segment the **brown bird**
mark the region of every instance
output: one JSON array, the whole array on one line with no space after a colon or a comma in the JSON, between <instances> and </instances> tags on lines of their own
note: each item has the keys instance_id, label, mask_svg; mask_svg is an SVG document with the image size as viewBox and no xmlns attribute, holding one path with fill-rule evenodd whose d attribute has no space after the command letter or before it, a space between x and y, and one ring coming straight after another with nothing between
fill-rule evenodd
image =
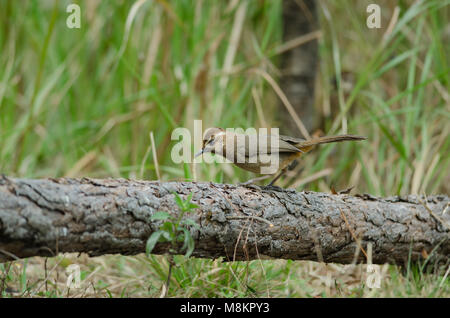
<instances>
[{"instance_id":1,"label":"brown bird","mask_svg":"<svg viewBox=\"0 0 450 318\"><path fill-rule=\"evenodd\" d=\"M308 140L294 137L279 135L260 135L262 134L249 135L239 134L219 128L212 127L206 130L203 139L202 150L195 155L196 157L205 153L212 153L220 155L233 163L240 168L256 173L263 174L274 174L279 171L275 178L270 182L269 186L273 185L286 171L290 163L319 144L344 141L349 140L364 140L368 138L354 135L348 135L328 136L315 138Z\"/></svg>"}]
</instances>

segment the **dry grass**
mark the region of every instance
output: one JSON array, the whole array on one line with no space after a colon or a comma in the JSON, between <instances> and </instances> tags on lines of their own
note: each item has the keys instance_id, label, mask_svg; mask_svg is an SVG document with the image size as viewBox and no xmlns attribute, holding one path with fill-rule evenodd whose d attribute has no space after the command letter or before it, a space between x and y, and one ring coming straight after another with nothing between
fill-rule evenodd
<instances>
[{"instance_id":1,"label":"dry grass","mask_svg":"<svg viewBox=\"0 0 450 318\"><path fill-rule=\"evenodd\" d=\"M222 165L175 166L170 157L171 145L170 134L174 127L192 127L194 119L201 118L205 127L211 125L230 127L277 126L272 119L280 97L289 108L281 89L269 81L278 77L279 53L299 43L281 43L281 1L196 1L193 6L191 1L80 1L83 13L81 30L68 30L65 26L65 1L13 1L0 1L0 171L6 174L32 178L65 176L124 177L167 180L192 178L231 183L247 180L250 175ZM448 51L449 41L449 0L407 1L378 1L382 9L382 30L368 30L365 23L367 1L320 1L318 5L322 32L310 35L319 38L321 60L318 79L316 111L321 120L320 129L326 133L349 132L368 136L370 140L357 145L326 146L309 154L285 182L300 190L329 191L355 186L355 191L377 195L449 193L449 150L450 84ZM366 265L341 265L273 260L234 263L177 257L169 292L170 297L255 296L284 297L450 297L450 279L447 269L429 273L419 265L410 264L405 271L396 266L381 266L381 288L368 289ZM169 265L163 256L107 256L92 258L82 255L61 255L47 260L37 257L0 265L0 287L5 283L4 296L19 295L30 297L158 297ZM70 263L79 264L83 273L81 289L66 290L66 268ZM301 118L297 119L298 126L302 130Z\"/></svg>"},{"instance_id":2,"label":"dry grass","mask_svg":"<svg viewBox=\"0 0 450 318\"><path fill-rule=\"evenodd\" d=\"M267 260L247 262L223 263L219 260L189 259L180 256L175 258L176 265L173 269L168 297L448 297L450 293L450 281L443 268L437 273L422 273L414 264L408 273L401 274L396 266L388 265L380 265L377 270L380 275L380 288L376 288L376 280L372 270L363 264L348 265L328 264L305 261ZM15 261L11 266L5 296L40 297L159 297L169 266L166 256L152 256L148 259L145 255L131 256L106 256L91 258L85 255L66 254L48 259L37 257L25 261ZM68 274L66 270L70 264L79 264L81 271L81 286L71 289L67 287Z\"/></svg>"}]
</instances>

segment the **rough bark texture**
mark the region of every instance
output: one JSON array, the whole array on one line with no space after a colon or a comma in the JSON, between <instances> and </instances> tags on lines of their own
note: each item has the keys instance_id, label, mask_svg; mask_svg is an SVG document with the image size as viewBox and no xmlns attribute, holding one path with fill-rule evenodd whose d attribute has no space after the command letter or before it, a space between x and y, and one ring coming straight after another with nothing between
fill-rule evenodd
<instances>
[{"instance_id":1,"label":"rough bark texture","mask_svg":"<svg viewBox=\"0 0 450 318\"><path fill-rule=\"evenodd\" d=\"M318 56L317 57L318 44L318 40L313 40L285 52L281 57L281 65L282 75L280 79L280 85L284 92L307 129L307 130L312 131L314 122L314 90ZM283 38L284 42L294 39L317 30L319 27L315 0L283 0ZM299 133L297 126L285 107L280 103L280 120L283 123L280 128L281 133L291 135L298 135Z\"/></svg>"},{"instance_id":2,"label":"rough bark texture","mask_svg":"<svg viewBox=\"0 0 450 318\"><path fill-rule=\"evenodd\" d=\"M157 211L167 211L175 214L179 211L175 203L173 191L184 197L193 192L193 202L200 206L188 216L200 225L198 229L190 229L196 243L193 256L208 258L225 257L225 260L246 260L268 257L298 260L322 260L326 262L351 263L354 259L356 250L366 250L358 254L358 261L366 261L364 254L371 241L373 263L390 263L403 264L410 252L413 261L427 254L442 262L448 262L450 251L450 213L443 213L450 199L444 195L431 196L426 199L414 196L377 198L368 195L356 196L293 191L208 183L136 181L120 179L46 179L34 180L0 177L0 261L33 256L50 256L62 252L85 252L92 256L113 253L130 255L144 252L146 240L160 225L161 221L150 221L150 216ZM167 252L169 245L158 244L153 252L158 254Z\"/></svg>"}]
</instances>

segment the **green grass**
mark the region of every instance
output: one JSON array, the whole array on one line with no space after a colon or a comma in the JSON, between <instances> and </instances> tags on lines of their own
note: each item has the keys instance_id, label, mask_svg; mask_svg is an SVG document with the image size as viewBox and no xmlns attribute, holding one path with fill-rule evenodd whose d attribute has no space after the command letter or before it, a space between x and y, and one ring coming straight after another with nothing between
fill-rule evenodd
<instances>
[{"instance_id":1,"label":"green grass","mask_svg":"<svg viewBox=\"0 0 450 318\"><path fill-rule=\"evenodd\" d=\"M71 30L66 27L66 7L71 1L29 1L19 3L15 1L0 1L0 172L8 175L33 178L70 176L115 177L157 179L157 173L149 133L153 132L161 180L195 179L231 183L243 181L253 176L228 165L175 165L171 159L171 133L174 127L193 127L193 119L203 119L203 128L214 125L224 127L264 127L256 106L255 95L262 101L264 119L272 126L281 125L273 119L279 101L271 86L255 70L263 70L276 79L280 56L274 53L282 43L281 1L236 1L221 1L159 0L143 2L131 16L132 1L80 1L83 27ZM328 134L346 132L369 136L367 141L355 144L328 145L310 153L281 185L291 185L328 168L330 172L296 188L329 192L332 185L337 189L355 186L355 191L385 196L414 193L449 193L450 141L448 123L450 117L449 0L399 1L400 16L388 35L387 30L396 2L378 1L382 9L382 28L369 30L365 25L367 1L319 1L318 9L323 35L319 41L320 65L318 71L316 113L321 120L320 129ZM365 271L362 265L350 267L278 260L229 263L177 257L168 296L204 297L223 296L312 297L316 296L387 297L450 296L449 275L444 278L445 272L429 273L420 268L411 269L406 276L395 266L385 267L381 289L370 289L365 286ZM77 258L70 255L48 259L47 270L54 268L45 284L44 258L37 258L0 265L0 279L21 295L55 297L96 295L104 297L157 296L167 276L168 264L164 256ZM85 277L82 291L64 289L67 262L81 263ZM239 40L237 47L232 40L233 30Z\"/></svg>"},{"instance_id":2,"label":"green grass","mask_svg":"<svg viewBox=\"0 0 450 318\"><path fill-rule=\"evenodd\" d=\"M443 272L436 273L432 270L423 268L418 264L412 264L403 274L396 265L380 265L380 288L369 288L367 284L369 274L366 265L342 265L280 260L267 260L247 262L221 263L221 260L187 259L183 256L175 256L168 297L393 297L448 297L450 290L450 277ZM37 297L159 297L162 286L167 279L169 263L165 256L149 256L141 255L132 257L118 256L107 256L92 258L83 255L79 257L75 254L69 254L48 259L45 273L44 258L36 257L27 261L17 261L12 264L5 281L9 289L2 295L8 297L14 296ZM67 279L66 267L73 263L81 266L81 285L79 289L68 289L66 285ZM4 265L0 265L0 275L5 273Z\"/></svg>"}]
</instances>

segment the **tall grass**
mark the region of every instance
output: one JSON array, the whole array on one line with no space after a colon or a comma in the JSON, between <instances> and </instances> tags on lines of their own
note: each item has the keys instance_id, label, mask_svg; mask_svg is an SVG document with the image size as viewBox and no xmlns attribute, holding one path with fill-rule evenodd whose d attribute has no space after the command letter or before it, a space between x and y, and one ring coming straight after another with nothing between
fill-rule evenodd
<instances>
[{"instance_id":1,"label":"tall grass","mask_svg":"<svg viewBox=\"0 0 450 318\"><path fill-rule=\"evenodd\" d=\"M0 172L8 175L34 178L68 176L157 178L156 157L161 180L197 179L232 183L246 180L252 176L228 165L201 164L178 166L171 161L171 131L178 126L192 128L194 119L202 119L204 126L239 127L279 126L273 115L278 109L278 97L259 70L276 79L279 75L279 49L282 44L281 1L167 1L79 1L82 15L81 29L67 29L66 24L68 1L0 1ZM367 1L317 1L323 36L319 39L320 57L316 110L317 117L322 119L319 129L326 133L354 133L369 136L366 142L324 146L308 155L283 183L297 188L324 191L355 186L357 191L383 196L414 193L449 193L449 103L449 0L397 1L377 1L382 9L382 29L368 29L365 22ZM258 261L229 264L206 260L187 260L180 257L174 271L169 296L449 296L449 275L426 275L419 269L416 275L405 276L394 266L384 268L382 288L371 290L364 286L364 269L290 261ZM64 277L65 260L84 264L86 289L76 295L119 296L156 296L169 266L162 257L104 257L88 259L61 256L51 260L55 268L42 288L44 260L35 258L26 263L16 262L1 266L3 276L24 295L65 296ZM154 146L149 137L153 131Z\"/></svg>"}]
</instances>

